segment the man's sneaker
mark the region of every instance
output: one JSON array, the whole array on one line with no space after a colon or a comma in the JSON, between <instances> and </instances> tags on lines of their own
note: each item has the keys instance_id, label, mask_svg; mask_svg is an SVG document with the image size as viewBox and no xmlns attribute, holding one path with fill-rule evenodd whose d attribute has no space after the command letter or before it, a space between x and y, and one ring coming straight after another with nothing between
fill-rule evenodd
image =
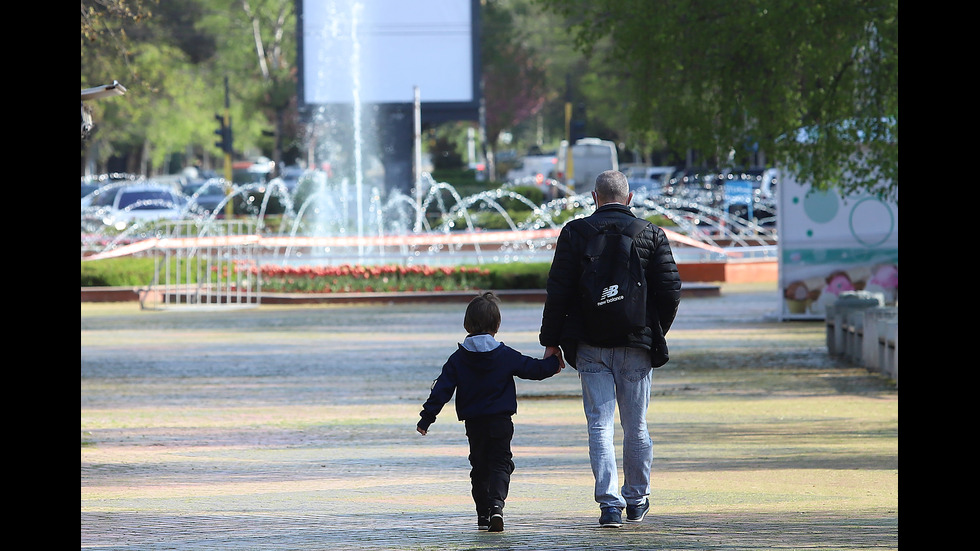
<instances>
[{"instance_id":1,"label":"man's sneaker","mask_svg":"<svg viewBox=\"0 0 980 551\"><path fill-rule=\"evenodd\" d=\"M621 509L614 507L602 509L602 513L599 520L600 527L607 528L618 528L622 526Z\"/></svg>"},{"instance_id":2,"label":"man's sneaker","mask_svg":"<svg viewBox=\"0 0 980 551\"><path fill-rule=\"evenodd\" d=\"M649 510L650 506L649 499L645 498L643 503L636 505L627 505L626 510L627 515L626 522L641 522Z\"/></svg>"},{"instance_id":3,"label":"man's sneaker","mask_svg":"<svg viewBox=\"0 0 980 551\"><path fill-rule=\"evenodd\" d=\"M478 515L478 529L485 530L489 529L490 525L490 520L488 516Z\"/></svg>"},{"instance_id":4,"label":"man's sneaker","mask_svg":"<svg viewBox=\"0 0 980 551\"><path fill-rule=\"evenodd\" d=\"M492 507L490 513L488 532L499 532L503 531L504 526L502 512L502 507Z\"/></svg>"}]
</instances>

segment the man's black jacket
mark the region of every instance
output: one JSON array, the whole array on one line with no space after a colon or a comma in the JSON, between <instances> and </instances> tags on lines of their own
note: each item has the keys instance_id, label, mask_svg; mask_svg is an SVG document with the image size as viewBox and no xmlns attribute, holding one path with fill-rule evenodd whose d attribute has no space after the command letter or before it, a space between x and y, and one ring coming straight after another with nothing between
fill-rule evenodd
<instances>
[{"instance_id":1,"label":"man's black jacket","mask_svg":"<svg viewBox=\"0 0 980 551\"><path fill-rule=\"evenodd\" d=\"M547 293L539 339L541 346L557 346L576 341L590 341L583 329L578 287L588 232L582 230L584 224L591 224L599 230L612 224L621 232L635 217L628 206L620 204L606 204L599 208L590 217L569 221L560 232L547 283ZM681 282L668 240L662 229L651 224L635 240L648 285L647 308L647 324L649 331L630 337L623 345L650 349L654 339L662 339L671 326L676 315L680 299Z\"/></svg>"}]
</instances>

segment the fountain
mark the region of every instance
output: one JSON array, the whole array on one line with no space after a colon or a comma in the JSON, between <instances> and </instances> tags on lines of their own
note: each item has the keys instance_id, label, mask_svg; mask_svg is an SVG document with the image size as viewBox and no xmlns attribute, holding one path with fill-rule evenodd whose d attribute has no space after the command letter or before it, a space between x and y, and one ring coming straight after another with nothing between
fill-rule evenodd
<instances>
[{"instance_id":1,"label":"fountain","mask_svg":"<svg viewBox=\"0 0 980 551\"><path fill-rule=\"evenodd\" d=\"M466 196L460 195L451 183L437 182L425 172L415 186L422 196L413 198L396 189L385 193L377 185L359 190L345 179L332 182L325 171L309 170L293 193L275 178L263 187L262 199L249 215L239 216L262 245L261 263L295 265L377 264L381 263L442 265L481 264L489 262L550 262L554 242L565 219L588 215L594 207L590 193L569 195L538 204L517 192L520 182ZM666 229L675 246L677 261L722 260L731 254L772 256L775 233L770 220L750 220L698 201L697 188L680 188L671 195L650 195L638 190L631 206L640 217L658 215L677 225ZM222 216L227 202L248 197L260 184L239 186L210 212L200 212L191 197L186 197L180 232L146 221L135 221L122 231L92 227L100 217L97 207L83 206L82 256L104 257L125 254L150 246L147 238L186 237L206 238L227 234ZM525 218L516 221L502 203L506 200L522 203L528 211ZM480 222L488 212L496 216L506 227L486 230ZM270 200L277 199L284 209L272 225L268 212ZM108 183L95 193L103 193L124 183ZM550 184L566 192L557 181Z\"/></svg>"},{"instance_id":2,"label":"fountain","mask_svg":"<svg viewBox=\"0 0 980 551\"><path fill-rule=\"evenodd\" d=\"M363 102L379 75L366 73L361 62L362 32L360 21L371 17L360 3L329 3L321 28L304 31L304 40L328 44L336 51L318 51L315 55L316 74L305 77L316 82L350 82L342 92L348 100L308 105L308 171L292 193L279 179L236 187L212 213L195 209L194 197L186 197L183 220L168 227L137 221L119 233L97 225L101 212L82 203L82 256L99 258L122 255L160 245L160 240L178 237L189 246L195 246L192 240L228 236L231 225L221 218L227 202L246 197L262 188L262 201L246 216L250 242L257 243L259 262L284 265L365 264L383 263L449 265L524 261L549 262L560 227L571 216L585 216L594 209L590 193L574 194L557 181L549 181L560 197L541 204L533 202L509 185L463 197L449 182L439 182L422 172L409 183L404 167L385 152L389 150L410 151L410 139L404 139L409 116L420 117L418 104L410 116L401 105ZM699 256L725 257L725 247L736 246L744 251L773 244L773 231L760 222L739 217L695 195L696 186L677 186L677 192L663 195L636 194L632 207L638 216L659 215L676 223L678 230L669 234L681 247L674 252L680 261L688 250ZM504 202L522 202L531 212L526 218L514 221ZM489 229L476 215L490 212L503 219L504 227ZM270 225L269 204L275 197L284 210ZM348 76L331 73L334 64L350 67Z\"/></svg>"}]
</instances>

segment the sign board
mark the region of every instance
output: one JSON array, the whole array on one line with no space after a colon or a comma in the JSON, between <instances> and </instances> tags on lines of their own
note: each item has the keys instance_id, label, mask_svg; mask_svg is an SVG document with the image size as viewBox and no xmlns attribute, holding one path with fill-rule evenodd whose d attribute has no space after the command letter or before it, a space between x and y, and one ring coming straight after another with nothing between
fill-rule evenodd
<instances>
[{"instance_id":1,"label":"sign board","mask_svg":"<svg viewBox=\"0 0 980 551\"><path fill-rule=\"evenodd\" d=\"M724 183L724 188L726 208L731 205L746 205L748 210L748 219L753 219L753 210L754 196L752 182L745 180L729 180Z\"/></svg>"},{"instance_id":2,"label":"sign board","mask_svg":"<svg viewBox=\"0 0 980 551\"><path fill-rule=\"evenodd\" d=\"M781 319L824 319L826 305L834 303L842 292L862 290L882 295L886 304L898 304L898 202L885 201L868 194L840 195L834 190L812 191L809 186L797 182L792 174L781 169L777 186L778 202L777 224L779 239L779 281L781 300Z\"/></svg>"},{"instance_id":3,"label":"sign board","mask_svg":"<svg viewBox=\"0 0 980 551\"><path fill-rule=\"evenodd\" d=\"M751 182L746 180L730 180L725 182L724 187L725 197L727 204L751 204L753 201L753 186Z\"/></svg>"},{"instance_id":4,"label":"sign board","mask_svg":"<svg viewBox=\"0 0 980 551\"><path fill-rule=\"evenodd\" d=\"M431 116L433 110L469 115L475 120L479 104L479 3L475 0L427 0L423 2L406 2L402 0L364 0L357 2L338 0L300 0L298 17L299 37L300 100L303 105L412 104L415 86L420 90L424 115Z\"/></svg>"}]
</instances>

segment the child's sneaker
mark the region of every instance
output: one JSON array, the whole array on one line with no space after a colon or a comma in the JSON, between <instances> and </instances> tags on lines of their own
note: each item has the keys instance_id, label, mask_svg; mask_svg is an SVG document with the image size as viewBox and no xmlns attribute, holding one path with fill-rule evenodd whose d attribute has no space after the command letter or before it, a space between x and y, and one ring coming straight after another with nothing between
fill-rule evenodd
<instances>
[{"instance_id":1,"label":"child's sneaker","mask_svg":"<svg viewBox=\"0 0 980 551\"><path fill-rule=\"evenodd\" d=\"M485 530L489 529L490 525L490 520L488 516L478 515L478 528L481 530Z\"/></svg>"},{"instance_id":2,"label":"child's sneaker","mask_svg":"<svg viewBox=\"0 0 980 551\"><path fill-rule=\"evenodd\" d=\"M503 531L504 523L503 524L502 507L492 507L490 513L488 532L499 532Z\"/></svg>"}]
</instances>

